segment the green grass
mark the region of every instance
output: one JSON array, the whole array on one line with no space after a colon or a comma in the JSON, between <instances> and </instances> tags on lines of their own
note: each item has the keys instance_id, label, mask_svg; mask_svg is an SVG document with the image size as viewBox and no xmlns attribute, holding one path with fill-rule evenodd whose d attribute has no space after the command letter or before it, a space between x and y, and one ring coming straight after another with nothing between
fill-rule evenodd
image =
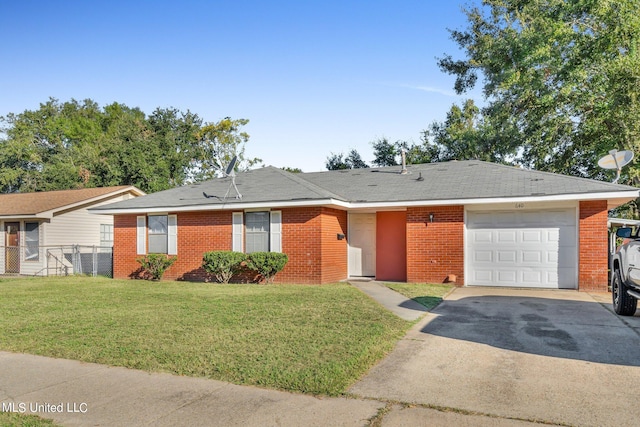
<instances>
[{"instance_id":1,"label":"green grass","mask_svg":"<svg viewBox=\"0 0 640 427\"><path fill-rule=\"evenodd\" d=\"M448 293L455 286L444 284L418 284L396 283L384 283L384 285L393 290L421 304L430 310L437 306L442 301L442 297Z\"/></svg>"},{"instance_id":2,"label":"green grass","mask_svg":"<svg viewBox=\"0 0 640 427\"><path fill-rule=\"evenodd\" d=\"M60 278L12 279L0 280L0 349L175 374L209 378L232 382L314 394L340 395L393 347L413 323L399 319L347 284L321 285L227 285L179 282L155 282L78 277Z\"/></svg>"},{"instance_id":3,"label":"green grass","mask_svg":"<svg viewBox=\"0 0 640 427\"><path fill-rule=\"evenodd\" d=\"M51 420L41 418L37 416L20 414L15 412L0 412L0 426L7 427L56 427L60 425L56 424Z\"/></svg>"}]
</instances>

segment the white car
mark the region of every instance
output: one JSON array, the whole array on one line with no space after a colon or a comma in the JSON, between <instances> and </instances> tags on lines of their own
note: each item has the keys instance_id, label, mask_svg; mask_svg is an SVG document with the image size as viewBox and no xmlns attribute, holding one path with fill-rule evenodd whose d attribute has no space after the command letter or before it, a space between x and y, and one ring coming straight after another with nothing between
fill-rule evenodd
<instances>
[{"instance_id":1,"label":"white car","mask_svg":"<svg viewBox=\"0 0 640 427\"><path fill-rule=\"evenodd\" d=\"M611 286L614 311L618 314L624 316L632 316L636 313L638 299L640 299L640 237L637 230L634 235L631 228L621 228L616 231L616 236L624 239L622 245L618 248L611 261Z\"/></svg>"}]
</instances>

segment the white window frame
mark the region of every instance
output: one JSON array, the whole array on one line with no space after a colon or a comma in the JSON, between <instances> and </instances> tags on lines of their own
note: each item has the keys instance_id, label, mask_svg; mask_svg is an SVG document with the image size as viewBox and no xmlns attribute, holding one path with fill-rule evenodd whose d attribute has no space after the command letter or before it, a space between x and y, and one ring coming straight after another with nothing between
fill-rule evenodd
<instances>
[{"instance_id":1,"label":"white window frame","mask_svg":"<svg viewBox=\"0 0 640 427\"><path fill-rule=\"evenodd\" d=\"M25 221L24 226L24 232L25 236L24 241L25 247L24 251L25 261L28 262L40 262L40 223L36 221ZM30 224L35 224L36 228L30 232L36 232L37 236L36 240L29 240L29 231L26 227ZM30 257L30 248L34 248L35 252L35 257Z\"/></svg>"},{"instance_id":2,"label":"white window frame","mask_svg":"<svg viewBox=\"0 0 640 427\"><path fill-rule=\"evenodd\" d=\"M282 252L282 211L256 211L247 211L247 213L254 212L269 212L269 252ZM245 217L244 212L232 212L232 250L235 251L244 253L246 249L245 239L246 231Z\"/></svg>"},{"instance_id":3,"label":"white window frame","mask_svg":"<svg viewBox=\"0 0 640 427\"><path fill-rule=\"evenodd\" d=\"M151 216L167 216L167 250L166 255L177 255L177 236L178 232L177 215L164 215L160 214ZM147 228L148 219L146 215L144 216L137 216L136 222L137 230L136 236L137 240L137 255L143 255L147 254L148 246L148 226Z\"/></svg>"},{"instance_id":4,"label":"white window frame","mask_svg":"<svg viewBox=\"0 0 640 427\"><path fill-rule=\"evenodd\" d=\"M114 235L114 224L100 224L100 246L106 247L109 246L113 247ZM104 238L109 237L111 238Z\"/></svg>"}]
</instances>

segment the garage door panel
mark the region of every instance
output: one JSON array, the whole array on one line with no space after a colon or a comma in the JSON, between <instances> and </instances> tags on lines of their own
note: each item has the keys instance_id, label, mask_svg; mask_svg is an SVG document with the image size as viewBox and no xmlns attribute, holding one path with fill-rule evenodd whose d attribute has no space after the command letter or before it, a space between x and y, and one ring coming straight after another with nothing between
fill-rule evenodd
<instances>
[{"instance_id":1,"label":"garage door panel","mask_svg":"<svg viewBox=\"0 0 640 427\"><path fill-rule=\"evenodd\" d=\"M542 282L542 273L539 271L523 271L522 274L522 283L525 284L531 284L533 285L538 284Z\"/></svg>"},{"instance_id":2,"label":"garage door panel","mask_svg":"<svg viewBox=\"0 0 640 427\"><path fill-rule=\"evenodd\" d=\"M542 262L542 251L522 251L522 259L523 263L534 263L538 264Z\"/></svg>"},{"instance_id":3,"label":"garage door panel","mask_svg":"<svg viewBox=\"0 0 640 427\"><path fill-rule=\"evenodd\" d=\"M544 239L543 238L543 230L522 230L518 232L520 232L521 238L521 242L525 244L530 243L542 243Z\"/></svg>"},{"instance_id":4,"label":"garage door panel","mask_svg":"<svg viewBox=\"0 0 640 427\"><path fill-rule=\"evenodd\" d=\"M469 270L472 285L483 285L576 288L577 273L576 224L575 209L557 209L553 210L486 212L469 212L467 216L467 250L471 255Z\"/></svg>"},{"instance_id":5,"label":"garage door panel","mask_svg":"<svg viewBox=\"0 0 640 427\"><path fill-rule=\"evenodd\" d=\"M497 243L516 243L517 241L517 232L514 230L506 230L504 231L499 231L495 234L497 234L497 238L495 239Z\"/></svg>"},{"instance_id":6,"label":"garage door panel","mask_svg":"<svg viewBox=\"0 0 640 427\"><path fill-rule=\"evenodd\" d=\"M496 275L497 283L503 285L510 286L509 283L513 283L517 281L517 271L515 270L499 270Z\"/></svg>"},{"instance_id":7,"label":"garage door panel","mask_svg":"<svg viewBox=\"0 0 640 427\"><path fill-rule=\"evenodd\" d=\"M489 250L480 251L476 250L473 254L473 258L476 263L492 263L494 258L493 255L493 251Z\"/></svg>"},{"instance_id":8,"label":"garage door panel","mask_svg":"<svg viewBox=\"0 0 640 427\"><path fill-rule=\"evenodd\" d=\"M513 250L509 251L497 251L497 261L502 264L508 263L511 264L515 264L517 261L517 251Z\"/></svg>"},{"instance_id":9,"label":"garage door panel","mask_svg":"<svg viewBox=\"0 0 640 427\"><path fill-rule=\"evenodd\" d=\"M488 284L493 283L493 270L488 270L476 269L473 273L473 277L474 283L484 284Z\"/></svg>"},{"instance_id":10,"label":"garage door panel","mask_svg":"<svg viewBox=\"0 0 640 427\"><path fill-rule=\"evenodd\" d=\"M487 230L478 230L477 232L473 234L473 241L476 243L492 243L493 241L493 234L491 231Z\"/></svg>"}]
</instances>

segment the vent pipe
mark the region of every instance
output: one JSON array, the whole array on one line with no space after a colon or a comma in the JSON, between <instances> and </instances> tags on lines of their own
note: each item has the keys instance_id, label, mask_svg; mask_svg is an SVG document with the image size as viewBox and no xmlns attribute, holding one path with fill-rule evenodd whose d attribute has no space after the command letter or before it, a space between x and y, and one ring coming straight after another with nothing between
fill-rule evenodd
<instances>
[{"instance_id":1,"label":"vent pipe","mask_svg":"<svg viewBox=\"0 0 640 427\"><path fill-rule=\"evenodd\" d=\"M406 154L404 149L401 150L402 168L400 174L407 174L406 161Z\"/></svg>"}]
</instances>

